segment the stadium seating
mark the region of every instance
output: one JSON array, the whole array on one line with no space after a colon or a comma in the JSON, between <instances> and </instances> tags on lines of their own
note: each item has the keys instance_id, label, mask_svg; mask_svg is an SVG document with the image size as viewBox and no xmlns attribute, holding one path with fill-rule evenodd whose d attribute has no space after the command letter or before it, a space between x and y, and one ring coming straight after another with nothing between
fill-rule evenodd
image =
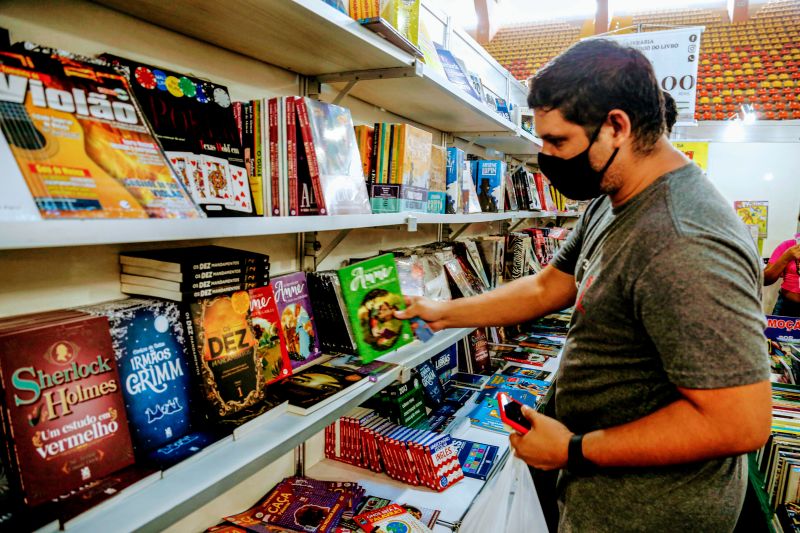
<instances>
[{"instance_id":1,"label":"stadium seating","mask_svg":"<svg viewBox=\"0 0 800 533\"><path fill-rule=\"evenodd\" d=\"M698 70L697 103L695 114L696 120L723 120L733 117L746 105L761 119L800 119L800 0L769 0L766 4L755 5L748 21L730 24L726 10L692 9L653 11L634 13L631 21L643 31L655 31L679 25L702 25L706 27L701 42ZM581 23L551 22L503 27L485 48L518 79L526 80L551 59L579 39Z\"/></svg>"}]
</instances>

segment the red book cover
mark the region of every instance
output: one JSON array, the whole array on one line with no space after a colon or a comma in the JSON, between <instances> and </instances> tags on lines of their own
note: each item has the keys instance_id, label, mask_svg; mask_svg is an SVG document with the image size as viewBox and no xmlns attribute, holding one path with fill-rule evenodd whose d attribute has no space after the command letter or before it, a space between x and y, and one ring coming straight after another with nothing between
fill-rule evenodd
<instances>
[{"instance_id":1,"label":"red book cover","mask_svg":"<svg viewBox=\"0 0 800 533\"><path fill-rule=\"evenodd\" d=\"M319 169L313 138L309 121L309 114L304 98L296 98L295 103L296 104L297 116L300 126L310 174L313 189L320 215L327 214L324 196L322 192Z\"/></svg>"},{"instance_id":2,"label":"red book cover","mask_svg":"<svg viewBox=\"0 0 800 533\"><path fill-rule=\"evenodd\" d=\"M543 175L538 172L533 174L540 205L542 210L549 210L549 207L546 201L544 191L544 184Z\"/></svg>"},{"instance_id":3,"label":"red book cover","mask_svg":"<svg viewBox=\"0 0 800 533\"><path fill-rule=\"evenodd\" d=\"M289 216L296 216L299 214L298 207L298 185L296 133L296 122L295 102L294 97L286 97L286 135L288 170L289 194Z\"/></svg>"},{"instance_id":4,"label":"red book cover","mask_svg":"<svg viewBox=\"0 0 800 533\"><path fill-rule=\"evenodd\" d=\"M281 216L280 207L280 188L279 145L278 108L279 102L279 98L271 98L268 102L268 124L269 146L270 176L272 208L272 216Z\"/></svg>"},{"instance_id":5,"label":"red book cover","mask_svg":"<svg viewBox=\"0 0 800 533\"><path fill-rule=\"evenodd\" d=\"M134 457L107 317L65 316L64 320L45 320L39 325L29 322L15 329L7 329L0 323L0 370L6 419L7 442L13 447L13 458L25 501L29 505L39 504L80 487L90 481L109 475L133 463Z\"/></svg>"},{"instance_id":6,"label":"red book cover","mask_svg":"<svg viewBox=\"0 0 800 533\"><path fill-rule=\"evenodd\" d=\"M282 329L280 325L280 317L276 304L272 287L269 285L249 290L250 306L250 322L256 342L257 360L261 368L263 384L267 385L290 375L292 367Z\"/></svg>"}]
</instances>

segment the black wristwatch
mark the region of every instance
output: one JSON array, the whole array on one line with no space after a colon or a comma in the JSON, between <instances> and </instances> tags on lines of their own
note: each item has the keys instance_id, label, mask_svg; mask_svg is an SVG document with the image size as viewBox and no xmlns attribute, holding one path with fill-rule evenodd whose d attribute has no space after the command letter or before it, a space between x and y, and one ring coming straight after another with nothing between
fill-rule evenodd
<instances>
[{"instance_id":1,"label":"black wristwatch","mask_svg":"<svg viewBox=\"0 0 800 533\"><path fill-rule=\"evenodd\" d=\"M568 450L567 469L570 473L578 475L585 475L591 473L596 466L583 456L582 444L584 435L582 434L576 434L571 437L568 446Z\"/></svg>"}]
</instances>

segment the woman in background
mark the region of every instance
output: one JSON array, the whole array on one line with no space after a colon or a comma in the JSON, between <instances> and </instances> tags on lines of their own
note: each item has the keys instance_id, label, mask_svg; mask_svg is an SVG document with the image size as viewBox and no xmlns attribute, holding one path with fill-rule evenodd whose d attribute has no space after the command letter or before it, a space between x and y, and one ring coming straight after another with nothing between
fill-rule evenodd
<instances>
[{"instance_id":1,"label":"woman in background","mask_svg":"<svg viewBox=\"0 0 800 533\"><path fill-rule=\"evenodd\" d=\"M773 285L779 278L783 278L779 295L772 313L774 315L783 316L800 317L800 278L798 264L800 260L800 233L797 233L794 239L790 239L779 244L773 252L764 271L764 285Z\"/></svg>"}]
</instances>

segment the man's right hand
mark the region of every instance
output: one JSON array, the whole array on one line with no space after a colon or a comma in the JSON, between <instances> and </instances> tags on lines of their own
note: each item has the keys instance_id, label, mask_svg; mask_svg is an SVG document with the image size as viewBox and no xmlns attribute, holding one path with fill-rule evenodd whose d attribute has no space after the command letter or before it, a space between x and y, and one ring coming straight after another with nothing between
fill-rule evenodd
<instances>
[{"instance_id":1,"label":"man's right hand","mask_svg":"<svg viewBox=\"0 0 800 533\"><path fill-rule=\"evenodd\" d=\"M438 331L447 328L448 326L445 320L445 311L450 302L441 302L418 296L405 296L406 309L395 311L395 317L402 319L406 319L418 317L427 322L433 331Z\"/></svg>"}]
</instances>

